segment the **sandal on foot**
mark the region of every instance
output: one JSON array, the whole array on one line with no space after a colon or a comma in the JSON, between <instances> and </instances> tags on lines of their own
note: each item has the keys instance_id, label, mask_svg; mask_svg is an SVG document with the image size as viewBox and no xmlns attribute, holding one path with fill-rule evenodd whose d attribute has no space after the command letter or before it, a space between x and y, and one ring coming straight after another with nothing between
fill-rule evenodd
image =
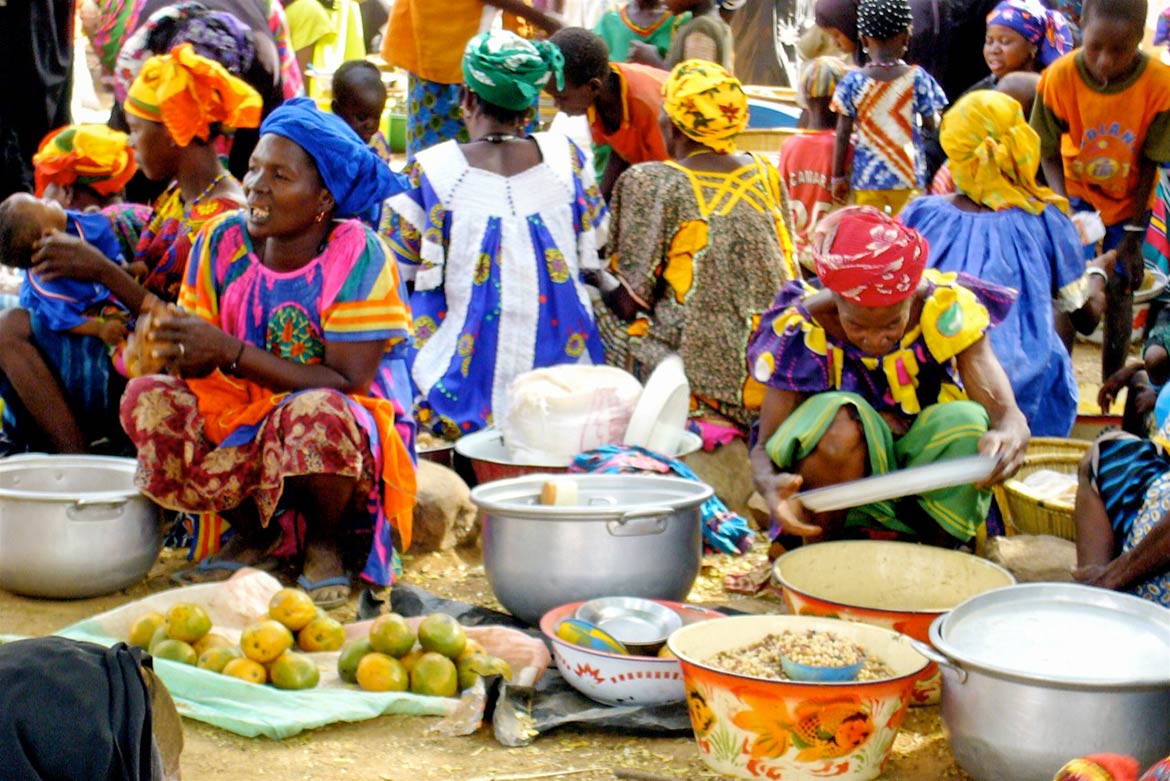
<instances>
[{"instance_id":1,"label":"sandal on foot","mask_svg":"<svg viewBox=\"0 0 1170 781\"><path fill-rule=\"evenodd\" d=\"M249 567L266 572L275 572L280 565L279 560L273 557L265 557L250 565L233 560L204 558L195 566L172 573L169 579L180 585L195 585L205 583L221 582L227 580L237 571Z\"/></svg>"},{"instance_id":2,"label":"sandal on foot","mask_svg":"<svg viewBox=\"0 0 1170 781\"><path fill-rule=\"evenodd\" d=\"M342 606L348 602L351 590L351 579L349 575L336 576L316 581L310 580L302 573L297 577L296 582L313 600L314 604L319 608L327 610ZM313 592L332 587L345 587L345 595L326 600L318 600Z\"/></svg>"}]
</instances>

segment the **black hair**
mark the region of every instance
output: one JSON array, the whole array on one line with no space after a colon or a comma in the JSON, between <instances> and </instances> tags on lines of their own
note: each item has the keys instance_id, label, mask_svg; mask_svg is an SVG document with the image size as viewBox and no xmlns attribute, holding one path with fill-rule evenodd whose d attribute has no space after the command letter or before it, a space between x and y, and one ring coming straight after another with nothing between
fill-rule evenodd
<instances>
[{"instance_id":1,"label":"black hair","mask_svg":"<svg viewBox=\"0 0 1170 781\"><path fill-rule=\"evenodd\" d=\"M385 88L380 71L376 65L364 59L357 59L343 62L334 73L332 80L334 97L338 97L339 87L343 91L350 89L356 89L369 88L376 91L381 90L384 94Z\"/></svg>"},{"instance_id":2,"label":"black hair","mask_svg":"<svg viewBox=\"0 0 1170 781\"><path fill-rule=\"evenodd\" d=\"M1090 19L1099 17L1105 19L1132 24L1139 28L1144 29L1148 15L1148 0L1085 0L1081 13L1081 25L1082 29L1089 23Z\"/></svg>"},{"instance_id":3,"label":"black hair","mask_svg":"<svg viewBox=\"0 0 1170 781\"><path fill-rule=\"evenodd\" d=\"M609 72L609 50L604 40L599 36L584 28L567 27L558 31L549 40L560 48L564 58L564 77L567 84L573 86L581 86L595 78L604 79Z\"/></svg>"},{"instance_id":4,"label":"black hair","mask_svg":"<svg viewBox=\"0 0 1170 781\"><path fill-rule=\"evenodd\" d=\"M513 123L530 115L531 107L519 110L513 110L491 103L468 87L467 92L478 108L481 113L499 122L507 124Z\"/></svg>"},{"instance_id":5,"label":"black hair","mask_svg":"<svg viewBox=\"0 0 1170 781\"><path fill-rule=\"evenodd\" d=\"M41 234L41 226L21 218L20 207L12 195L11 196L0 203L0 264L13 268L26 269L31 267L35 246Z\"/></svg>"}]
</instances>

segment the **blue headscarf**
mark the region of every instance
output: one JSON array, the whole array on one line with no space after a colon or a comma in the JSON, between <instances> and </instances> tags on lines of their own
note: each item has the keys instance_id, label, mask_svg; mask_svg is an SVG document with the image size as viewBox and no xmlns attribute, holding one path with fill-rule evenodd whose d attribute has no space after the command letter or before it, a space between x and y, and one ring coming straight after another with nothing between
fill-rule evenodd
<instances>
[{"instance_id":1,"label":"blue headscarf","mask_svg":"<svg viewBox=\"0 0 1170 781\"><path fill-rule=\"evenodd\" d=\"M987 25L998 25L1015 31L1037 48L1036 62L1043 69L1063 55L1073 50L1075 43L1072 28L1062 13L1048 9L1038 0L1005 0L996 6L987 18Z\"/></svg>"},{"instance_id":2,"label":"blue headscarf","mask_svg":"<svg viewBox=\"0 0 1170 781\"><path fill-rule=\"evenodd\" d=\"M407 189L409 184L407 177L393 172L347 123L335 115L321 111L312 98L300 97L285 102L273 111L261 124L260 135L271 133L287 138L302 147L314 160L322 180L336 203L336 217L362 217L379 207L385 199Z\"/></svg>"}]
</instances>

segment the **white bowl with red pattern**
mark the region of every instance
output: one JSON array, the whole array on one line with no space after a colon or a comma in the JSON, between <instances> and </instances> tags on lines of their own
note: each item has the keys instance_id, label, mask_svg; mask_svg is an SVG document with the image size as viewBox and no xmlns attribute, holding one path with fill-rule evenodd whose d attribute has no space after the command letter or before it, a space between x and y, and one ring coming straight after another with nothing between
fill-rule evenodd
<instances>
[{"instance_id":1,"label":"white bowl with red pattern","mask_svg":"<svg viewBox=\"0 0 1170 781\"><path fill-rule=\"evenodd\" d=\"M559 606L547 612L540 621L540 629L552 646L552 656L561 675L580 693L600 703L611 705L655 705L682 702L686 695L681 669L676 659L669 657L624 655L599 651L573 644L557 636L556 630L561 622L574 617L577 610L584 602L579 601ZM665 600L651 600L678 613L684 625L725 616L717 611Z\"/></svg>"}]
</instances>

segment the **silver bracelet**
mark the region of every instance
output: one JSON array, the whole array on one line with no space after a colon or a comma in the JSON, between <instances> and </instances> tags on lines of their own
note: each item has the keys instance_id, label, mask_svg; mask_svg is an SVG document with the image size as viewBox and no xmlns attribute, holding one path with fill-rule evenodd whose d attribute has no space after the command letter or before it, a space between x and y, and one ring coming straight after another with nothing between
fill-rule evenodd
<instances>
[{"instance_id":1,"label":"silver bracelet","mask_svg":"<svg viewBox=\"0 0 1170 781\"><path fill-rule=\"evenodd\" d=\"M1141 225L1125 224L1123 227L1123 231L1127 233L1145 233L1148 229L1146 225Z\"/></svg>"},{"instance_id":2,"label":"silver bracelet","mask_svg":"<svg viewBox=\"0 0 1170 781\"><path fill-rule=\"evenodd\" d=\"M1109 276L1105 270L1097 266L1090 266L1086 268L1085 277L1098 276L1102 279L1104 283L1108 284Z\"/></svg>"}]
</instances>

